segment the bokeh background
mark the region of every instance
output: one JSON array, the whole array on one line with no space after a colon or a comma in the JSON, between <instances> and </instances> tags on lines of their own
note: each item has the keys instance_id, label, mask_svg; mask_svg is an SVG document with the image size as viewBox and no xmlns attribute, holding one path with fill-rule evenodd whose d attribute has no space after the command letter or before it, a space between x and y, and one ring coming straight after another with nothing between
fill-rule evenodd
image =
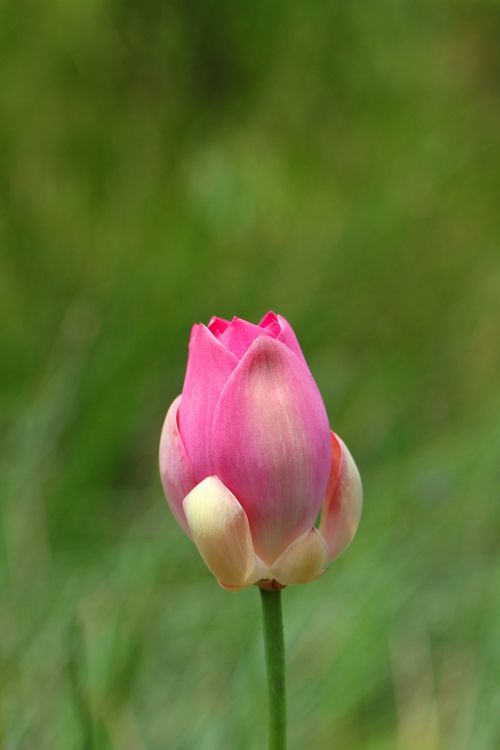
<instances>
[{"instance_id":1,"label":"bokeh background","mask_svg":"<svg viewBox=\"0 0 500 750\"><path fill-rule=\"evenodd\" d=\"M9 750L207 750L259 748L265 745L266 693L257 590L231 594L221 591L165 507L157 472L157 445L164 413L182 385L190 325L216 314L257 320L271 307L293 323L326 401L333 426L351 448L365 480L365 511L356 542L320 581L284 591L288 664L290 748L389 750L493 750L500 746L500 314L500 5L493 0L341 2L100 0L44 3L30 1L0 5L0 309L1 321L0 747Z\"/></svg>"}]
</instances>

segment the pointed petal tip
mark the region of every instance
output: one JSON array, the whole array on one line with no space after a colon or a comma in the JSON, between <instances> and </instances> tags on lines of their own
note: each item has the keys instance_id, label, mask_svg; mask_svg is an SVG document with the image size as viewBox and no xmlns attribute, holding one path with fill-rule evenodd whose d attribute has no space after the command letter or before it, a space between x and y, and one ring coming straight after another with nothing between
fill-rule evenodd
<instances>
[{"instance_id":1,"label":"pointed petal tip","mask_svg":"<svg viewBox=\"0 0 500 750\"><path fill-rule=\"evenodd\" d=\"M307 367L306 361L296 335L292 327L286 318L280 314L276 314L274 311L270 310L262 319L258 325L262 328L269 331L273 337L285 344Z\"/></svg>"},{"instance_id":2,"label":"pointed petal tip","mask_svg":"<svg viewBox=\"0 0 500 750\"><path fill-rule=\"evenodd\" d=\"M231 323L227 319L221 318L217 316L212 316L207 326L211 333L217 338L221 336Z\"/></svg>"},{"instance_id":3,"label":"pointed petal tip","mask_svg":"<svg viewBox=\"0 0 500 750\"><path fill-rule=\"evenodd\" d=\"M258 326L263 328L275 322L278 322L278 316L273 310L269 310L262 318L259 322Z\"/></svg>"},{"instance_id":4,"label":"pointed petal tip","mask_svg":"<svg viewBox=\"0 0 500 750\"><path fill-rule=\"evenodd\" d=\"M268 332L273 338L278 339L280 338L282 332L282 328L279 320L279 316L273 311L269 310L259 323L259 327Z\"/></svg>"},{"instance_id":5,"label":"pointed petal tip","mask_svg":"<svg viewBox=\"0 0 500 750\"><path fill-rule=\"evenodd\" d=\"M234 316L230 323L221 335L220 340L237 359L241 360L256 339L263 336L268 337L272 336L271 332L241 318Z\"/></svg>"},{"instance_id":6,"label":"pointed petal tip","mask_svg":"<svg viewBox=\"0 0 500 750\"><path fill-rule=\"evenodd\" d=\"M204 326L204 324L200 322L196 322L198 323L194 323L191 327L190 336L190 340L189 344L193 340L198 333L199 329Z\"/></svg>"}]
</instances>

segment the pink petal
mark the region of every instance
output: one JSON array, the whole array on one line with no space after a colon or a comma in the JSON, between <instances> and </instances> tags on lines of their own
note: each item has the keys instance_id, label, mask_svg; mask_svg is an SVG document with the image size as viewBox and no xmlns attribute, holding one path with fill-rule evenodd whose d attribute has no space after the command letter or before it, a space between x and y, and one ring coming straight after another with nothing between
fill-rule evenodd
<instances>
[{"instance_id":1,"label":"pink petal","mask_svg":"<svg viewBox=\"0 0 500 750\"><path fill-rule=\"evenodd\" d=\"M161 434L159 454L160 474L165 494L169 505L177 521L189 536L189 531L182 504L185 497L196 484L190 464L188 459L178 430L177 421L178 408L182 396L178 396L171 405L166 416Z\"/></svg>"},{"instance_id":2,"label":"pink petal","mask_svg":"<svg viewBox=\"0 0 500 750\"><path fill-rule=\"evenodd\" d=\"M306 362L297 338L291 326L283 316L277 315L273 312L269 311L260 322L259 326L270 333L274 337L281 341L304 362Z\"/></svg>"},{"instance_id":3,"label":"pink petal","mask_svg":"<svg viewBox=\"0 0 500 750\"><path fill-rule=\"evenodd\" d=\"M237 359L241 359L255 339L263 335L272 335L258 326L239 318L234 317L230 324L222 334L219 339Z\"/></svg>"},{"instance_id":4,"label":"pink petal","mask_svg":"<svg viewBox=\"0 0 500 750\"><path fill-rule=\"evenodd\" d=\"M271 334L273 338L278 338L281 332L281 326L279 322L278 317L273 311L269 311L261 320L259 323L259 327L266 330Z\"/></svg>"},{"instance_id":5,"label":"pink petal","mask_svg":"<svg viewBox=\"0 0 500 750\"><path fill-rule=\"evenodd\" d=\"M184 500L184 509L193 539L207 566L225 588L240 589L253 583L259 578L260 573L253 547L248 521L245 512L236 498L217 477L212 476L206 478L191 491Z\"/></svg>"},{"instance_id":6,"label":"pink petal","mask_svg":"<svg viewBox=\"0 0 500 750\"><path fill-rule=\"evenodd\" d=\"M213 316L210 320L207 327L213 334L217 339L223 333L230 324L230 322L222 318L215 316Z\"/></svg>"},{"instance_id":7,"label":"pink petal","mask_svg":"<svg viewBox=\"0 0 500 750\"><path fill-rule=\"evenodd\" d=\"M215 407L227 380L237 364L236 358L214 336L204 325L199 324L193 327L189 348L188 364L182 394L182 400L179 411L179 428L186 451L191 463L196 481L200 481L210 473L209 458L209 444Z\"/></svg>"},{"instance_id":8,"label":"pink petal","mask_svg":"<svg viewBox=\"0 0 500 750\"><path fill-rule=\"evenodd\" d=\"M354 460L342 440L332 432L331 436L332 446L332 467L321 515L320 531L328 546L328 562L339 556L349 544L354 536L359 524L362 507L362 486L360 476Z\"/></svg>"},{"instance_id":9,"label":"pink petal","mask_svg":"<svg viewBox=\"0 0 500 750\"><path fill-rule=\"evenodd\" d=\"M237 497L247 513L257 554L267 563L272 563L288 544L313 525L326 489L331 463L330 432L325 408L317 387L308 369L285 345L269 337L261 336L254 342L230 377L215 410L212 433L212 470Z\"/></svg>"}]
</instances>

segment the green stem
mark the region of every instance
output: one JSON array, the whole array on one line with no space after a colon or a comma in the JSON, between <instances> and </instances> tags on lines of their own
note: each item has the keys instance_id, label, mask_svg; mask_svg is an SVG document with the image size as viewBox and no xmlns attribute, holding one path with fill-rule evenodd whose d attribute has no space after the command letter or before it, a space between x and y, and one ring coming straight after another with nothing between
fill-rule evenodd
<instances>
[{"instance_id":1,"label":"green stem","mask_svg":"<svg viewBox=\"0 0 500 750\"><path fill-rule=\"evenodd\" d=\"M286 708L284 642L281 602L281 591L260 589L262 603L265 653L267 668L269 703L269 750L286 750Z\"/></svg>"}]
</instances>

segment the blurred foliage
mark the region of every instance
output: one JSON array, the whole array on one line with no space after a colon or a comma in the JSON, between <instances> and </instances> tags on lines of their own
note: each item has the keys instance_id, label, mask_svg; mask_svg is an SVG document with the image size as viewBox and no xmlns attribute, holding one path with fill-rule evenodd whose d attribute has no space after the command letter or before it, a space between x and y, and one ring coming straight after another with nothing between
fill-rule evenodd
<instances>
[{"instance_id":1,"label":"blurred foliage","mask_svg":"<svg viewBox=\"0 0 500 750\"><path fill-rule=\"evenodd\" d=\"M335 427L351 448L365 480L366 502L363 522L354 545L318 583L285 591L291 749L492 750L500 746L499 370L500 230L500 6L493 0L341 2L118 1L0 3L0 358L0 597L0 748L56 750L203 750L263 747L265 692L258 595L254 589L232 596L220 590L165 508L157 474L157 443L165 409L181 389L190 324L216 314L258 319L270 306L288 316L299 335Z\"/></svg>"}]
</instances>

